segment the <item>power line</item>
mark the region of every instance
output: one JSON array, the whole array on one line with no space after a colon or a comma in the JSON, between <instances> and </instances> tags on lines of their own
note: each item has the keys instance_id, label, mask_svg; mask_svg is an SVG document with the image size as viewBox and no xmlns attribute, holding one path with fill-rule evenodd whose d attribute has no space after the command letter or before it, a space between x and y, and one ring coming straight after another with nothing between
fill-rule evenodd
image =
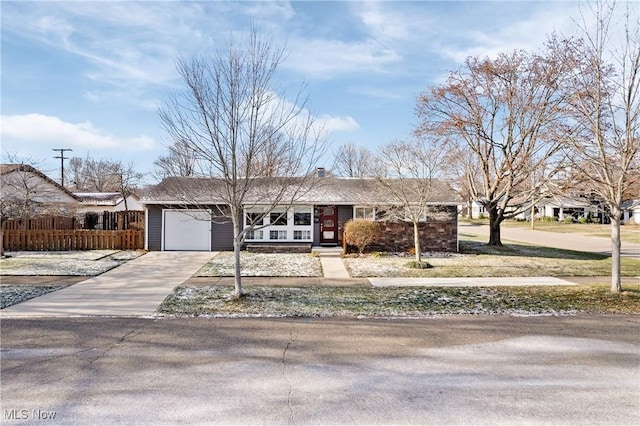
<instances>
[{"instance_id":1,"label":"power line","mask_svg":"<svg viewBox=\"0 0 640 426\"><path fill-rule=\"evenodd\" d=\"M60 154L61 155L53 157L56 159L60 159L61 161L61 184L64 188L64 160L70 158L64 156L64 152L68 151L72 151L72 149L60 148L56 149L51 150L56 151L60 153Z\"/></svg>"}]
</instances>

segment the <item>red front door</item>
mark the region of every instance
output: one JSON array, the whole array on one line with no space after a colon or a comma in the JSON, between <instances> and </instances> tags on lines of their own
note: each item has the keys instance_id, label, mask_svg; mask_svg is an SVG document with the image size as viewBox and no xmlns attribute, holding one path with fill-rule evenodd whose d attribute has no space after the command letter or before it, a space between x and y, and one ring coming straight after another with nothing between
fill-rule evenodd
<instances>
[{"instance_id":1,"label":"red front door","mask_svg":"<svg viewBox=\"0 0 640 426\"><path fill-rule=\"evenodd\" d=\"M320 214L320 244L338 244L338 221L337 208L334 206L319 206Z\"/></svg>"}]
</instances>

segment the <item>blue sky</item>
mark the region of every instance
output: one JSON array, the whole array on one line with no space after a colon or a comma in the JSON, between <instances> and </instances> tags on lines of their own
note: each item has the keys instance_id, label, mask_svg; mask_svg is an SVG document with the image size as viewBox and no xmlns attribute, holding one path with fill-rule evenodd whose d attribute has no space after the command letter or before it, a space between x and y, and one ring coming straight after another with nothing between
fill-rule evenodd
<instances>
[{"instance_id":1,"label":"blue sky","mask_svg":"<svg viewBox=\"0 0 640 426\"><path fill-rule=\"evenodd\" d=\"M2 1L1 102L3 163L8 154L34 159L51 177L59 177L59 162L51 148L71 148L73 156L133 161L139 170L150 174L154 160L165 152L167 139L160 126L157 110L168 98L168 94L182 87L174 66L175 58L210 52L224 44L232 34L247 33L252 22L259 33L269 34L275 42L286 46L288 55L278 74L283 88L292 97L306 81L312 112L330 133L333 147L349 142L375 149L381 144L408 137L415 123L414 108L418 93L442 81L448 72L462 65L467 56L490 56L513 49L539 49L549 33L576 34L574 19L580 18L578 2L545 1L521 2L390 1L382 2L252 2L192 1L94 2Z\"/></svg>"}]
</instances>

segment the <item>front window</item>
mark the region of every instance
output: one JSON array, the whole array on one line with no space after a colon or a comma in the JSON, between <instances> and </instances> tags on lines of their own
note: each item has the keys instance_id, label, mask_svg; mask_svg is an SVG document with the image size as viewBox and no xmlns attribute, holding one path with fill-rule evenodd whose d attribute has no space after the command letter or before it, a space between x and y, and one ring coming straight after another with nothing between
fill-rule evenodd
<instances>
[{"instance_id":1,"label":"front window","mask_svg":"<svg viewBox=\"0 0 640 426\"><path fill-rule=\"evenodd\" d=\"M295 230L294 233L294 240L311 240L311 231L309 230Z\"/></svg>"},{"instance_id":2,"label":"front window","mask_svg":"<svg viewBox=\"0 0 640 426\"><path fill-rule=\"evenodd\" d=\"M285 230L271 230L269 231L270 235L270 239L273 240L286 240L287 238L287 231Z\"/></svg>"},{"instance_id":3,"label":"front window","mask_svg":"<svg viewBox=\"0 0 640 426\"><path fill-rule=\"evenodd\" d=\"M247 227L248 226L262 226L264 222L264 215L263 213L253 212L247 212L245 218Z\"/></svg>"},{"instance_id":4,"label":"front window","mask_svg":"<svg viewBox=\"0 0 640 426\"><path fill-rule=\"evenodd\" d=\"M244 214L244 223L246 231L246 240L251 241L276 241L280 242L289 241L307 241L309 242L313 240L313 226L314 222L312 206L302 205L288 208L279 206L271 211L265 211L266 207L255 207L247 209Z\"/></svg>"},{"instance_id":5,"label":"front window","mask_svg":"<svg viewBox=\"0 0 640 426\"><path fill-rule=\"evenodd\" d=\"M354 218L356 219L375 220L375 208L373 207L355 207L354 210Z\"/></svg>"},{"instance_id":6,"label":"front window","mask_svg":"<svg viewBox=\"0 0 640 426\"><path fill-rule=\"evenodd\" d=\"M307 226L311 225L311 212L309 211L295 211L294 214L294 225L299 226Z\"/></svg>"},{"instance_id":7,"label":"front window","mask_svg":"<svg viewBox=\"0 0 640 426\"><path fill-rule=\"evenodd\" d=\"M262 240L263 238L263 231L261 230L251 230L247 232L247 237L245 237L249 240Z\"/></svg>"},{"instance_id":8,"label":"front window","mask_svg":"<svg viewBox=\"0 0 640 426\"><path fill-rule=\"evenodd\" d=\"M271 212L270 215L270 224L273 226L286 226L287 224L287 213L285 212Z\"/></svg>"}]
</instances>

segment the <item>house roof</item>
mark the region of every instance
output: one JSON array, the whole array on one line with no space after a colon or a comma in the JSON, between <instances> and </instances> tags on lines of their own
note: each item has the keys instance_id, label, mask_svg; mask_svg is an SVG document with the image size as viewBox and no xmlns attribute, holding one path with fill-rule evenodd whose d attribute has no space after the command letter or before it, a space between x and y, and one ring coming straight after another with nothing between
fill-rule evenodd
<instances>
[{"instance_id":1,"label":"house roof","mask_svg":"<svg viewBox=\"0 0 640 426\"><path fill-rule=\"evenodd\" d=\"M564 196L555 196L542 199L536 204L542 206L558 207L567 208L587 208L592 206L591 202L585 198L581 197L574 197L572 198Z\"/></svg>"},{"instance_id":2,"label":"house roof","mask_svg":"<svg viewBox=\"0 0 640 426\"><path fill-rule=\"evenodd\" d=\"M66 188L37 169L29 165L25 164L0 164L0 175L3 176L9 174L13 172L20 172L31 173L39 177L58 188L62 192L76 200L79 199L73 193Z\"/></svg>"},{"instance_id":3,"label":"house roof","mask_svg":"<svg viewBox=\"0 0 640 426\"><path fill-rule=\"evenodd\" d=\"M297 178L257 178L252 183L252 187L245 197L246 204L257 204L268 199L265 194L272 193L282 187L282 183L290 183L287 199L294 195L293 191L298 191L295 197L297 204L375 205L391 205L399 203L382 184L376 178L342 178L329 176L320 178L316 177L307 179ZM222 197L225 187L224 182L220 179L185 177L171 177L150 188L149 192L140 200L144 204L223 204L226 197ZM428 198L427 204L440 204L457 205L462 201L458 194L442 181L435 180ZM406 180L401 182L408 186L417 184L415 180ZM398 186L401 180L392 180L391 183Z\"/></svg>"},{"instance_id":4,"label":"house roof","mask_svg":"<svg viewBox=\"0 0 640 426\"><path fill-rule=\"evenodd\" d=\"M628 200L624 202L623 202L621 206L623 210L630 210L640 207L640 199L636 200Z\"/></svg>"},{"instance_id":5,"label":"house roof","mask_svg":"<svg viewBox=\"0 0 640 426\"><path fill-rule=\"evenodd\" d=\"M76 192L74 193L83 205L107 205L114 206L123 201L124 198L120 192ZM129 194L137 199L138 197L134 194Z\"/></svg>"}]
</instances>

